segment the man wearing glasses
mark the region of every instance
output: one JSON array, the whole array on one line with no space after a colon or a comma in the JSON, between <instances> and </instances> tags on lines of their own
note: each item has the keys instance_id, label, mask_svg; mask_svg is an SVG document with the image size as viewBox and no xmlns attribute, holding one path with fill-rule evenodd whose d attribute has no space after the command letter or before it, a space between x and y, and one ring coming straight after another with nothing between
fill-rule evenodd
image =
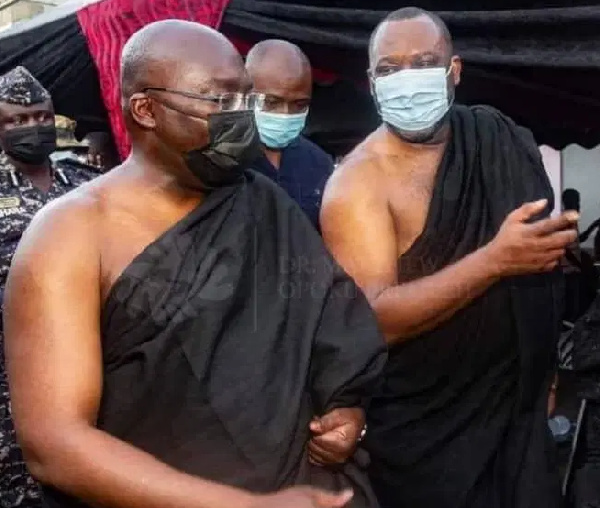
<instances>
[{"instance_id":1,"label":"man wearing glasses","mask_svg":"<svg viewBox=\"0 0 600 508\"><path fill-rule=\"evenodd\" d=\"M299 204L315 227L319 230L319 214L323 191L326 183L333 170L333 159L316 145L301 135L308 115L312 92L312 75L309 61L300 48L286 41L280 40L266 40L255 45L247 55L246 68L253 82L254 90L265 95L265 104L262 110L256 112L256 120L264 155L253 164L253 168L277 182Z\"/></svg>"},{"instance_id":2,"label":"man wearing glasses","mask_svg":"<svg viewBox=\"0 0 600 508\"><path fill-rule=\"evenodd\" d=\"M552 208L552 192L533 135L494 109L482 106L468 107L453 104L461 73L461 60L455 56L447 27L438 16L416 8L405 8L391 14L377 28L371 38L369 80L383 124L338 167L326 189L321 216L323 238L339 262L355 279L372 304L391 350L381 391L372 402L367 419L369 428L365 443L372 459L371 478L383 508L414 507L459 508L552 508L558 506L560 496L547 423L547 401L554 368L553 361L561 314L555 274L551 272L576 234L573 227L577 214L545 219Z\"/></svg>"},{"instance_id":3,"label":"man wearing glasses","mask_svg":"<svg viewBox=\"0 0 600 508\"><path fill-rule=\"evenodd\" d=\"M15 424L31 473L43 483L50 507L102 506L109 508L369 508L376 505L367 480L351 456L364 431L363 409L386 362L385 346L367 301L329 256L319 236L287 194L265 177L247 169L261 148L253 115L264 108L265 97L253 92L240 55L220 33L192 22L169 20L149 25L130 38L122 53L122 102L133 151L123 164L40 212L27 232L13 261L6 293L6 342ZM295 268L299 258L305 259L302 270Z\"/></svg>"}]
</instances>

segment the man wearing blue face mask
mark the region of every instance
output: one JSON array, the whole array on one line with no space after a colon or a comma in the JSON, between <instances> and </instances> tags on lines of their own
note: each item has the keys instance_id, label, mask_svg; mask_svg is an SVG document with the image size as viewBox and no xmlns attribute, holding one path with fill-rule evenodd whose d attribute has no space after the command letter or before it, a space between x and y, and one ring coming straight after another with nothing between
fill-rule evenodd
<instances>
[{"instance_id":1,"label":"man wearing blue face mask","mask_svg":"<svg viewBox=\"0 0 600 508\"><path fill-rule=\"evenodd\" d=\"M370 300L390 348L382 390L371 400L365 444L371 454L371 477L382 508L555 508L561 499L546 414L561 312L555 269L566 247L575 239L576 212L548 218L554 197L533 136L496 110L484 106L466 107L454 104L454 89L460 82L461 60L453 54L451 37L443 21L435 15L414 7L393 12L377 27L371 39L369 76L382 125L348 156L330 179L324 196L321 223L324 240L339 262L354 278Z\"/></svg>"},{"instance_id":2,"label":"man wearing blue face mask","mask_svg":"<svg viewBox=\"0 0 600 508\"><path fill-rule=\"evenodd\" d=\"M254 85L254 91L266 95L264 111L257 111L255 116L264 154L252 167L277 182L300 206L317 229L322 195L326 182L333 170L333 159L321 149L301 135L306 123L312 94L312 75L309 61L299 47L282 40L267 40L255 45L247 56L246 66Z\"/></svg>"}]
</instances>

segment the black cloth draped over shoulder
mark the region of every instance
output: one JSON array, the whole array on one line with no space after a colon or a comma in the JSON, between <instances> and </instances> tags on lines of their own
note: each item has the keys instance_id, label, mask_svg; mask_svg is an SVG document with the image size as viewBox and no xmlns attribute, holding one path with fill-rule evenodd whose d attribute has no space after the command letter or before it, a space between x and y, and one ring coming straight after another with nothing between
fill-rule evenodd
<instances>
[{"instance_id":1,"label":"black cloth draped over shoulder","mask_svg":"<svg viewBox=\"0 0 600 508\"><path fill-rule=\"evenodd\" d=\"M391 349L382 390L372 403L367 441L372 461L372 478L383 508L417 507L422 508L554 508L559 501L559 484L554 469L551 440L547 426L546 407L559 329L561 300L559 275L554 273L506 278L437 328ZM451 137L438 171L424 231L399 261L400 283L427 276L457 261L493 239L509 212L526 202L547 198L552 209L552 190L543 167L540 154L531 133L492 108L454 106L451 115Z\"/></svg>"},{"instance_id":2,"label":"black cloth draped over shoulder","mask_svg":"<svg viewBox=\"0 0 600 508\"><path fill-rule=\"evenodd\" d=\"M356 491L355 507L376 506L365 475L353 462L334 470L309 466L306 450L311 418L337 407L362 406L375 388L386 360L386 349L370 307L351 279L332 261L319 236L297 205L265 177L249 171L243 183L215 191L197 208L149 246L127 267L113 287L102 312L104 387L97 427L147 452L166 463L186 473L263 493L294 484L310 484L335 489L351 485ZM48 497L62 507L74 505L53 492Z\"/></svg>"}]
</instances>

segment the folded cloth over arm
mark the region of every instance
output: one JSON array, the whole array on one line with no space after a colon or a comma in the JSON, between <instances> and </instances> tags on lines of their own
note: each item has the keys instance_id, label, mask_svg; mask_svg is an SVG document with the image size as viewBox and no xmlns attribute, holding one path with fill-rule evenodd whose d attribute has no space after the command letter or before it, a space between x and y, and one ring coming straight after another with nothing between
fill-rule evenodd
<instances>
[{"instance_id":1,"label":"folded cloth over arm","mask_svg":"<svg viewBox=\"0 0 600 508\"><path fill-rule=\"evenodd\" d=\"M263 493L296 484L310 484L330 487L352 486L355 490L354 507L375 506L365 475L350 463L343 468L321 469L309 464L306 447L310 438L309 425L312 417L337 406L360 406L372 394L386 359L385 346L368 303L349 278L335 265L321 240L298 206L266 178L249 171L245 182L210 193L205 202L144 250L125 270L114 285L103 310L102 332L104 372L104 389L97 427L150 453L181 471Z\"/></svg>"}]
</instances>

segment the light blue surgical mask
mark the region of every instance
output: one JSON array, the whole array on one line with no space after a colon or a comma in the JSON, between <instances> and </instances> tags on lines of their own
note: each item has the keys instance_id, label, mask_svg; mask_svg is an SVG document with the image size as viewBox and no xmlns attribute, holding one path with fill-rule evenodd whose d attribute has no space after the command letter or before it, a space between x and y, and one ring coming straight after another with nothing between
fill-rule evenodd
<instances>
[{"instance_id":1,"label":"light blue surgical mask","mask_svg":"<svg viewBox=\"0 0 600 508\"><path fill-rule=\"evenodd\" d=\"M414 133L422 132L434 128L450 109L451 103L448 92L447 77L451 68L447 71L443 66L434 68L414 69L405 69L386 76L374 78L374 92L382 120L401 132Z\"/></svg>"},{"instance_id":2,"label":"light blue surgical mask","mask_svg":"<svg viewBox=\"0 0 600 508\"><path fill-rule=\"evenodd\" d=\"M287 114L259 111L255 111L255 116L259 134L261 141L267 148L276 149L281 149L286 147L300 135L305 126L308 113L308 111L296 114Z\"/></svg>"}]
</instances>

